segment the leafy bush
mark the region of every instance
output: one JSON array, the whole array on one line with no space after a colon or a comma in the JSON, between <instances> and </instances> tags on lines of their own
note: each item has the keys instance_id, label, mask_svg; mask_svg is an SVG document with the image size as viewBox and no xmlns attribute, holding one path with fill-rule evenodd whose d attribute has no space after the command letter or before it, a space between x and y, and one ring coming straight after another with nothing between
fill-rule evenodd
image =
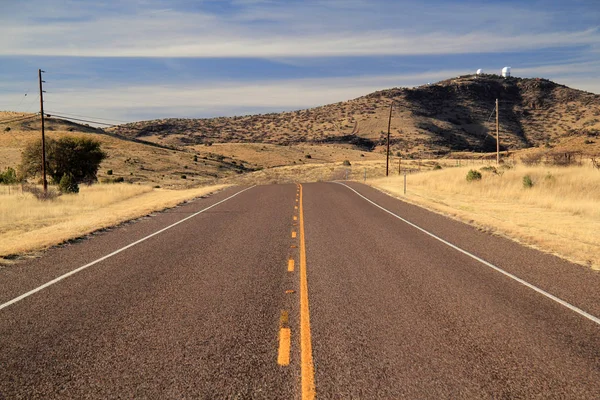
<instances>
[{"instance_id":1,"label":"leafy bush","mask_svg":"<svg viewBox=\"0 0 600 400\"><path fill-rule=\"evenodd\" d=\"M483 171L495 173L497 172L496 168L493 166L485 166L479 169L482 171Z\"/></svg>"},{"instance_id":2,"label":"leafy bush","mask_svg":"<svg viewBox=\"0 0 600 400\"><path fill-rule=\"evenodd\" d=\"M12 129L10 127L6 127L4 130L4 132L8 132Z\"/></svg>"},{"instance_id":3,"label":"leafy bush","mask_svg":"<svg viewBox=\"0 0 600 400\"><path fill-rule=\"evenodd\" d=\"M76 183L84 182L89 183L93 182L97 180L97 172L101 162L106 158L106 154L100 149L100 142L88 137L76 137L66 136L56 140L51 138L47 138L46 143L46 171L55 183L59 183L62 178L65 174L71 174ZM22 154L22 161L20 167L24 177L35 176L41 174L42 170L41 159L42 148L41 139L29 144Z\"/></svg>"},{"instance_id":4,"label":"leafy bush","mask_svg":"<svg viewBox=\"0 0 600 400\"><path fill-rule=\"evenodd\" d=\"M113 175L113 171L114 170L110 169L107 171L107 175Z\"/></svg>"},{"instance_id":5,"label":"leafy bush","mask_svg":"<svg viewBox=\"0 0 600 400\"><path fill-rule=\"evenodd\" d=\"M69 173L65 173L62 178L61 178L58 186L61 193L77 193L79 192L79 188L77 183L73 175Z\"/></svg>"},{"instance_id":6,"label":"leafy bush","mask_svg":"<svg viewBox=\"0 0 600 400\"><path fill-rule=\"evenodd\" d=\"M198 160L198 156L196 155L194 155L193 160L195 162L199 161Z\"/></svg>"},{"instance_id":7,"label":"leafy bush","mask_svg":"<svg viewBox=\"0 0 600 400\"><path fill-rule=\"evenodd\" d=\"M181 179L187 179L187 176L185 175L181 175Z\"/></svg>"},{"instance_id":8,"label":"leafy bush","mask_svg":"<svg viewBox=\"0 0 600 400\"><path fill-rule=\"evenodd\" d=\"M343 165L346 166L351 166L351 165L350 161L346 159L346 160L343 161Z\"/></svg>"},{"instance_id":9,"label":"leafy bush","mask_svg":"<svg viewBox=\"0 0 600 400\"><path fill-rule=\"evenodd\" d=\"M534 186L534 182L533 181L529 175L525 175L523 178L523 187L526 188L531 188Z\"/></svg>"},{"instance_id":10,"label":"leafy bush","mask_svg":"<svg viewBox=\"0 0 600 400\"><path fill-rule=\"evenodd\" d=\"M467 172L466 180L469 182L481 180L482 176L482 175L479 171L475 170L469 170L468 174Z\"/></svg>"},{"instance_id":11,"label":"leafy bush","mask_svg":"<svg viewBox=\"0 0 600 400\"><path fill-rule=\"evenodd\" d=\"M434 164L433 170L441 170L442 168L442 166L438 164L436 164L435 166Z\"/></svg>"},{"instance_id":12,"label":"leafy bush","mask_svg":"<svg viewBox=\"0 0 600 400\"><path fill-rule=\"evenodd\" d=\"M7 167L5 171L6 172L0 173L0 184L6 184L8 185L17 183L18 179L17 178L16 172L13 168L9 167Z\"/></svg>"},{"instance_id":13,"label":"leafy bush","mask_svg":"<svg viewBox=\"0 0 600 400\"><path fill-rule=\"evenodd\" d=\"M309 154L307 154L306 153L305 158L310 159L313 157Z\"/></svg>"}]
</instances>

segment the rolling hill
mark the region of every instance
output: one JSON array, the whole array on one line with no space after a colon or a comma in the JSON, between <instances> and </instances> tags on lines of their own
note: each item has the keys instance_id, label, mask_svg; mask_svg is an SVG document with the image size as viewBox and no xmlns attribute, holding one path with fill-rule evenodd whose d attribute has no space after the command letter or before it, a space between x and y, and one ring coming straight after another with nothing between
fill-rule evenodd
<instances>
[{"instance_id":1,"label":"rolling hill","mask_svg":"<svg viewBox=\"0 0 600 400\"><path fill-rule=\"evenodd\" d=\"M385 142L390 104L394 107L391 129L391 141L394 152L401 151L404 155L422 158L443 156L453 152L473 151L478 152L495 151L495 117L493 112L496 98L500 98L500 141L503 149L513 150L537 147L575 147L580 151L598 155L598 147L594 144L600 133L600 95L584 92L544 79L503 78L495 75L468 75L414 88L397 88L375 92L356 99L315 108L290 112L204 119L162 119L121 125L107 131L123 136L171 146L191 146L214 143L265 143L279 145L302 144L329 144L342 145L364 151L381 150Z\"/></svg>"}]
</instances>

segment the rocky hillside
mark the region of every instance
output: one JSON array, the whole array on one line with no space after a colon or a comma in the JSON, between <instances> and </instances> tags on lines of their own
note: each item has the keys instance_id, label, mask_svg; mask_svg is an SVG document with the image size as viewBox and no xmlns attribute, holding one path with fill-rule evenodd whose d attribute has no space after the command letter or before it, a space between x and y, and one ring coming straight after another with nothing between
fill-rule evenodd
<instances>
[{"instance_id":1,"label":"rocky hillside","mask_svg":"<svg viewBox=\"0 0 600 400\"><path fill-rule=\"evenodd\" d=\"M322 144L343 144L366 150L374 150L385 143L390 103L394 108L392 122L392 148L405 154L419 156L438 156L457 151L495 151L495 116L493 112L496 97L500 99L500 138L503 149L518 149L543 146L552 147L575 137L592 145L600 135L600 95L580 91L543 79L502 78L494 75L477 76L469 75L415 88L397 88L376 92L353 100L300 111L226 118L196 119L168 119L138 122L111 128L113 133L165 145L181 146L208 143L260 143L283 144L305 143Z\"/></svg>"}]
</instances>

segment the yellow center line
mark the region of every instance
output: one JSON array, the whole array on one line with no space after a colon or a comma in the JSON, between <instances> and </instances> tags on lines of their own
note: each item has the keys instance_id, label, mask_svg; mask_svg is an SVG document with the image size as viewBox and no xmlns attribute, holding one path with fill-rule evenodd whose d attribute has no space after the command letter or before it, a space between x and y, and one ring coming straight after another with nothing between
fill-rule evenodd
<instances>
[{"instance_id":1,"label":"yellow center line","mask_svg":"<svg viewBox=\"0 0 600 400\"><path fill-rule=\"evenodd\" d=\"M291 233L291 237L294 238L296 238L296 231L292 231Z\"/></svg>"},{"instance_id":2,"label":"yellow center line","mask_svg":"<svg viewBox=\"0 0 600 400\"><path fill-rule=\"evenodd\" d=\"M299 216L300 214L300 308L300 333L301 355L301 381L302 389L301 391L303 400L314 399L316 395L314 379L314 366L312 352L310 325L308 290L307 276L305 239L303 209L302 197L303 191L302 185L299 185L300 189Z\"/></svg>"},{"instance_id":3,"label":"yellow center line","mask_svg":"<svg viewBox=\"0 0 600 400\"><path fill-rule=\"evenodd\" d=\"M288 272L293 272L294 270L294 261L293 259L289 259L288 262Z\"/></svg>"},{"instance_id":4,"label":"yellow center line","mask_svg":"<svg viewBox=\"0 0 600 400\"><path fill-rule=\"evenodd\" d=\"M295 221L299 219L298 218L297 216L293 216L293 220Z\"/></svg>"},{"instance_id":5,"label":"yellow center line","mask_svg":"<svg viewBox=\"0 0 600 400\"><path fill-rule=\"evenodd\" d=\"M278 357L277 363L282 366L286 366L290 364L291 335L291 331L288 325L288 312L282 310L280 318L279 342Z\"/></svg>"}]
</instances>

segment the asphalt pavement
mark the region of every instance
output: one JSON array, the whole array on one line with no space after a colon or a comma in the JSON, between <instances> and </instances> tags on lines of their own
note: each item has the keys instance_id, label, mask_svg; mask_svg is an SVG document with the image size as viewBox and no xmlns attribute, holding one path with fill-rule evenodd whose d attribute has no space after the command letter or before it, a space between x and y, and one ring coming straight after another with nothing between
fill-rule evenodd
<instances>
[{"instance_id":1,"label":"asphalt pavement","mask_svg":"<svg viewBox=\"0 0 600 400\"><path fill-rule=\"evenodd\" d=\"M95 398L310 399L448 399L515 398L600 399L600 274L403 202L359 183L313 183L233 188L47 251L41 256L0 269L0 398Z\"/></svg>"}]
</instances>

